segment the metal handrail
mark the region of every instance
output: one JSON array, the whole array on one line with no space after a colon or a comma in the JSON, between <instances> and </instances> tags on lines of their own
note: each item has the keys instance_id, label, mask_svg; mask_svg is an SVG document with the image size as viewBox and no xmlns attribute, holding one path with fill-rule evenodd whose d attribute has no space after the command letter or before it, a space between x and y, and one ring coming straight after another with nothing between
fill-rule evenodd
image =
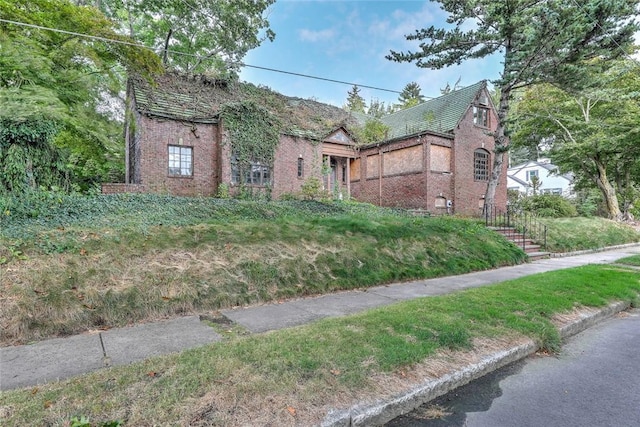
<instances>
[{"instance_id":1,"label":"metal handrail","mask_svg":"<svg viewBox=\"0 0 640 427\"><path fill-rule=\"evenodd\" d=\"M526 241L528 239L540 245L546 249L547 243L547 226L541 223L536 215L525 211L520 212L508 205L506 211L493 207L485 207L485 226L497 228L511 240L515 242L521 242L521 248L525 251Z\"/></svg>"}]
</instances>

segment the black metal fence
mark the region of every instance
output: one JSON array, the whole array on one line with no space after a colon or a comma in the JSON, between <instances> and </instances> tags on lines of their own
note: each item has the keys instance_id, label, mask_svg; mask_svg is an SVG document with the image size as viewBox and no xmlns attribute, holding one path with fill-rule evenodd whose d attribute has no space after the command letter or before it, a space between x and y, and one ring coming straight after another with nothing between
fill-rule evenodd
<instances>
[{"instance_id":1,"label":"black metal fence","mask_svg":"<svg viewBox=\"0 0 640 427\"><path fill-rule=\"evenodd\" d=\"M519 244L525 251L527 239L545 249L547 245L547 226L541 223L536 215L526 212L518 211L508 205L506 211L493 207L485 207L485 220L486 226L495 228L511 240Z\"/></svg>"}]
</instances>

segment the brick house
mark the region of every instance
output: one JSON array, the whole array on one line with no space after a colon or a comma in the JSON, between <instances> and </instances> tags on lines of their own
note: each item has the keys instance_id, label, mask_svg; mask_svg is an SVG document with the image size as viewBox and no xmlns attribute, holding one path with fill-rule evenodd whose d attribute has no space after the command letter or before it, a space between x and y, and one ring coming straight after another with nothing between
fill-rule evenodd
<instances>
[{"instance_id":1,"label":"brick house","mask_svg":"<svg viewBox=\"0 0 640 427\"><path fill-rule=\"evenodd\" d=\"M351 194L355 199L381 205L425 209L435 213L458 213L468 215L478 214L482 211L487 185L493 162L494 140L491 134L497 123L497 116L484 80L473 85L460 89L410 108L382 117L381 121L390 128L385 141L359 148L359 154L351 168ZM506 161L496 193L495 205L503 210L506 206Z\"/></svg>"},{"instance_id":2,"label":"brick house","mask_svg":"<svg viewBox=\"0 0 640 427\"><path fill-rule=\"evenodd\" d=\"M311 178L319 179L324 189L339 198L348 197L378 205L425 209L437 213L478 214L481 209L492 162L493 140L489 132L495 128L496 115L484 81L382 118L389 130L383 142L367 145L357 144L358 129L371 118L312 100L284 96L268 89L249 84L167 74L150 81L139 78L130 79L125 131L126 143L126 180L124 184L103 184L103 193L132 192L151 192L190 196L213 196L224 186L232 194L249 189L253 192L269 192L272 198L299 193L303 184ZM237 160L233 139L221 111L223 106L252 99L281 122L280 135L271 163L255 159L241 167ZM506 171L502 176L496 197L497 206L506 206Z\"/></svg>"}]
</instances>

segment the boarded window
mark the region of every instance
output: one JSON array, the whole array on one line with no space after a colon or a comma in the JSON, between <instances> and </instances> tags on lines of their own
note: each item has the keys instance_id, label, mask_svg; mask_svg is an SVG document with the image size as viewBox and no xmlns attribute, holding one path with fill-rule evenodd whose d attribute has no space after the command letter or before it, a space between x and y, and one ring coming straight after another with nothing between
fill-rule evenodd
<instances>
[{"instance_id":1,"label":"boarded window","mask_svg":"<svg viewBox=\"0 0 640 427\"><path fill-rule=\"evenodd\" d=\"M358 159L352 159L350 165L350 180L352 181L359 180L361 177L361 167L360 158L356 158Z\"/></svg>"},{"instance_id":2,"label":"boarded window","mask_svg":"<svg viewBox=\"0 0 640 427\"><path fill-rule=\"evenodd\" d=\"M422 171L423 159L423 149L422 145L418 145L412 147L391 151L384 154L384 175L392 175L405 173L418 172Z\"/></svg>"},{"instance_id":3,"label":"boarded window","mask_svg":"<svg viewBox=\"0 0 640 427\"><path fill-rule=\"evenodd\" d=\"M430 170L434 171L443 172L451 172L451 148L435 145L431 145L430 152Z\"/></svg>"},{"instance_id":4,"label":"boarded window","mask_svg":"<svg viewBox=\"0 0 640 427\"><path fill-rule=\"evenodd\" d=\"M367 156L366 165L366 178L375 178L379 176L379 154L374 154L376 155L371 155Z\"/></svg>"}]
</instances>

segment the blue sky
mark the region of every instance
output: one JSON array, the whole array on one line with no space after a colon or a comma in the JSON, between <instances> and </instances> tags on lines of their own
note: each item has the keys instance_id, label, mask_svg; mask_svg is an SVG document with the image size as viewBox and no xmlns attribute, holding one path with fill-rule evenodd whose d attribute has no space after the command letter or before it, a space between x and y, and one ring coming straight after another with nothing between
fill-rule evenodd
<instances>
[{"instance_id":1,"label":"blue sky","mask_svg":"<svg viewBox=\"0 0 640 427\"><path fill-rule=\"evenodd\" d=\"M276 37L275 42L267 42L250 52L244 59L247 64L283 70L400 91L409 82L416 81L422 89L422 95L436 97L447 83L452 85L460 78L460 86L467 86L483 79L497 79L501 68L500 57L469 61L461 65L439 70L422 69L411 63L398 63L384 59L390 50L402 51L417 50L419 43L407 41L404 36L418 29L445 23L446 14L440 10L438 3L414 0L353 0L349 1L329 0L278 0L270 9L268 18ZM285 95L311 98L339 106L344 105L350 86L244 67L241 73L242 80L267 86ZM375 97L387 104L397 102L398 94L362 88L361 93L367 103Z\"/></svg>"}]
</instances>

